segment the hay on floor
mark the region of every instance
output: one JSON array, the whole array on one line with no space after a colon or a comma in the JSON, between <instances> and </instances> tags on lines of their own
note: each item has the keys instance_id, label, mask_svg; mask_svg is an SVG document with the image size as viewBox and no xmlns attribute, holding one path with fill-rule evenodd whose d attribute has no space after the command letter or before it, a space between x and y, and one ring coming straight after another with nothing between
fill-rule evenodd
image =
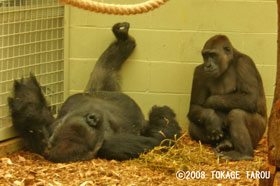
<instances>
[{"instance_id":1,"label":"hay on floor","mask_svg":"<svg viewBox=\"0 0 280 186\"><path fill-rule=\"evenodd\" d=\"M170 148L168 152L161 153L162 147L158 147L146 154L142 155L137 159L122 162L114 161L109 161L101 159L94 159L90 161L67 163L51 163L40 156L26 151L19 151L4 157L0 158L0 185L46 185L51 186L58 185L78 185L82 186L97 185L107 186L122 185L146 185L212 185L243 185L258 185L258 179L247 178L247 172L254 173L253 171L258 171L260 167L267 159L267 151L266 138L262 139L259 146L255 151L255 156L254 161L243 161L233 162L221 159L215 156L214 152L210 146L200 144L191 140L187 134L183 134L183 136L176 141L174 146ZM179 170L197 173L196 177L204 171L206 177L180 180L176 179L176 174ZM239 171L239 179L218 179L212 176L211 171L218 171L226 173Z\"/></svg>"}]
</instances>

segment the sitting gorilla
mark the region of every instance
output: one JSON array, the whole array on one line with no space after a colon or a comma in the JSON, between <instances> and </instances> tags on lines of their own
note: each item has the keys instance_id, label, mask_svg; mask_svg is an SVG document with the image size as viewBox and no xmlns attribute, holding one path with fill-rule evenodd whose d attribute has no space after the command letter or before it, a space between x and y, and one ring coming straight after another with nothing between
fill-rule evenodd
<instances>
[{"instance_id":1,"label":"sitting gorilla","mask_svg":"<svg viewBox=\"0 0 280 186\"><path fill-rule=\"evenodd\" d=\"M217 154L229 160L252 160L254 156L254 149L262 137L265 131L267 116L265 95L261 77L252 59L248 56L236 50L232 45L227 37L223 35L216 35L208 40L205 44L202 53L204 63L196 67L194 74L191 96L190 107L188 117L190 121L189 130L190 136L196 140L201 140L202 143L212 144L220 154Z\"/></svg>"},{"instance_id":2,"label":"sitting gorilla","mask_svg":"<svg viewBox=\"0 0 280 186\"><path fill-rule=\"evenodd\" d=\"M175 118L174 112L167 106L160 107L154 106L150 112L149 117L149 122L145 120L142 112L134 100L125 94L120 92L120 87L118 83L118 72L124 62L130 55L133 51L135 47L135 40L128 35L129 23L118 23L113 26L112 30L117 40L110 45L101 56L97 62L92 73L86 89L85 93L76 94L69 97L62 106L56 119L52 115L40 88L39 84L33 74L28 80L14 81L14 97L8 99L13 125L26 142L30 150L41 155L53 162L63 162L87 160L97 157L109 159L126 160L138 157L140 153L146 152L159 145L163 139L173 139L180 136L180 128Z\"/></svg>"}]
</instances>

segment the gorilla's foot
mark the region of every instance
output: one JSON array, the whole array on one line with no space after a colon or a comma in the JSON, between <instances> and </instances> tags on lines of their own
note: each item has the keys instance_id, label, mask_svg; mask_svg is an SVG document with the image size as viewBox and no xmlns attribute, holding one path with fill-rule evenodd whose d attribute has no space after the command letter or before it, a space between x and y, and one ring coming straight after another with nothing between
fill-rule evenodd
<instances>
[{"instance_id":1,"label":"gorilla's foot","mask_svg":"<svg viewBox=\"0 0 280 186\"><path fill-rule=\"evenodd\" d=\"M118 23L113 26L112 30L115 36L118 40L127 40L129 36L128 33L130 25L128 22L124 22L122 23Z\"/></svg>"},{"instance_id":2,"label":"gorilla's foot","mask_svg":"<svg viewBox=\"0 0 280 186\"><path fill-rule=\"evenodd\" d=\"M229 151L227 152L219 153L215 154L223 159L227 159L233 161L247 160L251 161L255 158L253 156L245 154L239 153L241 152L233 151Z\"/></svg>"},{"instance_id":3,"label":"gorilla's foot","mask_svg":"<svg viewBox=\"0 0 280 186\"><path fill-rule=\"evenodd\" d=\"M218 152L227 151L232 150L233 146L230 140L226 139L224 140L219 143L218 144L215 148L215 151Z\"/></svg>"}]
</instances>

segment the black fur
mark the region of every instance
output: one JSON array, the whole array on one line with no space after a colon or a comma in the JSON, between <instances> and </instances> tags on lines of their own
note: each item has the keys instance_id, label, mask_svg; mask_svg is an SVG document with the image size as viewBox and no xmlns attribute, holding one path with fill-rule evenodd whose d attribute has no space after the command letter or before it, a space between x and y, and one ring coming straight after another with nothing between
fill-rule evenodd
<instances>
[{"instance_id":1,"label":"black fur","mask_svg":"<svg viewBox=\"0 0 280 186\"><path fill-rule=\"evenodd\" d=\"M267 118L266 109L266 104L264 90L261 77L252 59L248 56L236 50L231 44L228 38L223 35L216 35L208 40L205 44L202 52L204 63L196 67L194 74L191 97L190 107L188 117L190 121L189 132L192 138L196 140L200 140L204 143L212 144L221 155L230 160L252 160L254 156L253 150L257 145L265 131Z\"/></svg>"},{"instance_id":2,"label":"black fur","mask_svg":"<svg viewBox=\"0 0 280 186\"><path fill-rule=\"evenodd\" d=\"M117 40L110 45L101 56L96 64L84 93L76 94L69 97L62 106L56 119L52 116L45 99L41 91L39 84L33 75L28 79L19 81L15 81L14 90L14 96L8 100L14 126L27 143L29 149L44 156L48 159L54 162L63 162L87 160L97 157L109 159L124 160L138 157L140 153L146 152L160 144L163 139L173 139L180 136L180 128L175 118L174 112L168 106L160 107L154 106L150 113L149 121L145 121L142 111L133 99L121 92L118 82L118 72L125 61L133 51L136 45L134 39L128 35L129 23L118 23L113 26L113 31Z\"/></svg>"}]
</instances>

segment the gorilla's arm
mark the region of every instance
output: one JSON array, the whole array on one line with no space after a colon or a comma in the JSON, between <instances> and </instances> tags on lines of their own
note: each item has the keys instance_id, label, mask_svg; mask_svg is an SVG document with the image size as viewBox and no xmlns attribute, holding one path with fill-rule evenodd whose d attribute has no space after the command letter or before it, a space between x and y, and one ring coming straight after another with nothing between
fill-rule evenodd
<instances>
[{"instance_id":1,"label":"gorilla's arm","mask_svg":"<svg viewBox=\"0 0 280 186\"><path fill-rule=\"evenodd\" d=\"M126 160L134 158L136 158L142 153L150 151L151 149L157 145L159 145L160 141L151 137L139 136L137 136L133 134L123 133L119 133L121 134L111 136L107 139L104 142L100 150L99 151L97 156L101 158L105 158L110 160L113 159L123 161L121 160Z\"/></svg>"},{"instance_id":2,"label":"gorilla's arm","mask_svg":"<svg viewBox=\"0 0 280 186\"><path fill-rule=\"evenodd\" d=\"M42 154L47 144L47 141L51 132L50 129L51 124L54 122L54 118L51 113L49 109L46 101L41 91L39 84L36 79L32 74L28 80L14 81L14 94L13 98L8 98L8 102L11 113L13 125L15 128L24 139L27 144L28 148L34 152Z\"/></svg>"},{"instance_id":3,"label":"gorilla's arm","mask_svg":"<svg viewBox=\"0 0 280 186\"><path fill-rule=\"evenodd\" d=\"M204 82L205 82L203 70L203 67L200 65L195 69L193 81L192 85L191 98L189 111L188 116L189 120L194 123L203 126L207 127L207 124L215 123L219 123L221 122L218 116L213 109L205 107L204 104L209 94Z\"/></svg>"},{"instance_id":4,"label":"gorilla's arm","mask_svg":"<svg viewBox=\"0 0 280 186\"><path fill-rule=\"evenodd\" d=\"M133 159L131 158L136 158L142 153L148 152L156 146L161 144L162 140L167 139L172 139L170 140L178 139L180 136L181 129L176 120L175 119L176 116L172 109L166 106L160 107L154 106L150 112L149 117L149 123L143 131L140 136L134 135L135 134L122 133L111 136L105 140L101 148L98 153L98 157L109 159L124 160ZM168 141L161 145L169 145Z\"/></svg>"},{"instance_id":5,"label":"gorilla's arm","mask_svg":"<svg viewBox=\"0 0 280 186\"><path fill-rule=\"evenodd\" d=\"M260 88L258 81L262 81L257 79L257 72L256 68L254 64L250 58L246 56L238 59L236 66L237 78L237 90L231 93L222 95L216 95L210 96L207 100L205 105L210 108L217 110L229 111L233 109L240 109L244 110L248 112L257 112L257 106Z\"/></svg>"},{"instance_id":6,"label":"gorilla's arm","mask_svg":"<svg viewBox=\"0 0 280 186\"><path fill-rule=\"evenodd\" d=\"M223 130L222 132L223 121L224 123L223 118L222 118L216 113L214 109L205 107L204 105L206 100L210 94L208 89L205 84L206 80L205 74L203 71L203 67L204 66L200 65L195 70L192 87L190 106L189 110L188 117L191 122L190 125L194 125L204 129L206 133L205 139L206 138L214 142L215 141L221 139L224 135Z\"/></svg>"},{"instance_id":7,"label":"gorilla's arm","mask_svg":"<svg viewBox=\"0 0 280 186\"><path fill-rule=\"evenodd\" d=\"M104 52L98 60L91 75L90 79L88 83L85 91L90 93L96 91L120 91L120 86L118 82L117 74L125 60L130 56L136 46L135 41L132 37L128 35L129 23L123 22L125 23L118 23L113 26L112 30L116 37L118 41L113 42Z\"/></svg>"}]
</instances>

